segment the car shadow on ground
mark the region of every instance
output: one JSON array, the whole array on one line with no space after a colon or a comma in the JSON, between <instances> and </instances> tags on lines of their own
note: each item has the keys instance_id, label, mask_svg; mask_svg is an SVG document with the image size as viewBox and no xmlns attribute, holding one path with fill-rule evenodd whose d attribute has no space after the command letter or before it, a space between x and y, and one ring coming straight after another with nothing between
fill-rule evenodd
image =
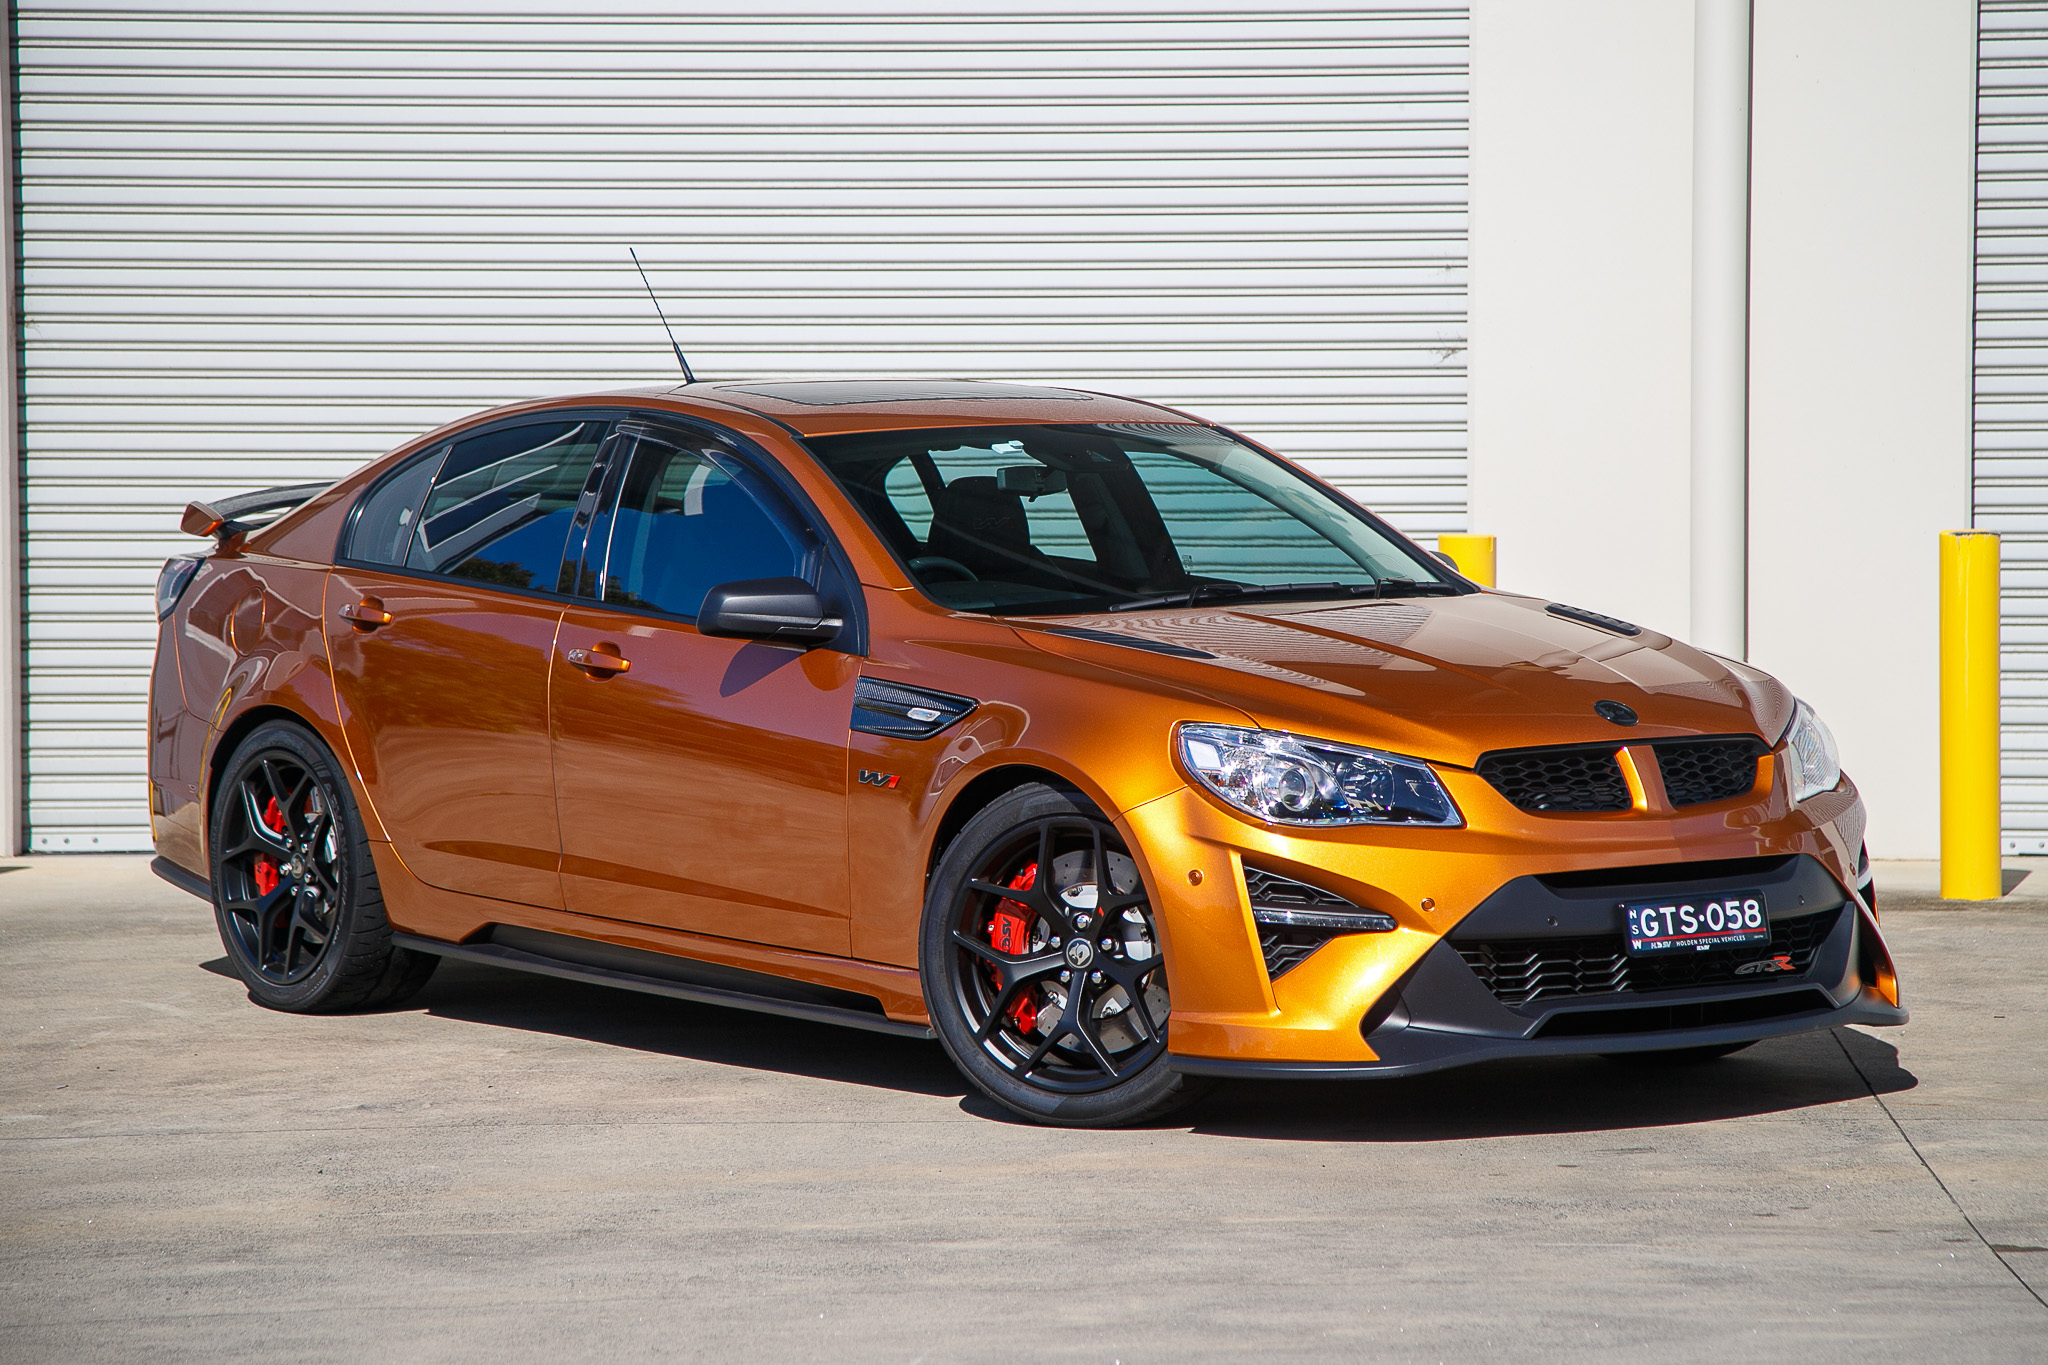
<instances>
[{"instance_id":1,"label":"car shadow on ground","mask_svg":"<svg viewBox=\"0 0 2048 1365\"><path fill-rule=\"evenodd\" d=\"M1358 1081L1236 1081L1218 1084L1206 1097L1155 1127L1262 1140L1353 1142L1415 1142L1672 1126L1801 1109L1912 1089L1918 1080L1899 1064L1897 1049L1852 1028L1768 1040L1727 1058L1693 1066L1593 1057L1490 1062L1412 1078ZM446 959L420 994L401 1008L491 1027L543 1033L667 1056L957 1100L963 1111L995 1122L1025 1122L968 1088L937 1043L649 995ZM200 964L206 971L233 978L223 958Z\"/></svg>"},{"instance_id":2,"label":"car shadow on ground","mask_svg":"<svg viewBox=\"0 0 2048 1365\"><path fill-rule=\"evenodd\" d=\"M964 1096L967 1086L936 1043L762 1013L697 1003L454 960L444 960L425 988L402 1008L489 1026L539 1032L680 1058L941 1097Z\"/></svg>"}]
</instances>

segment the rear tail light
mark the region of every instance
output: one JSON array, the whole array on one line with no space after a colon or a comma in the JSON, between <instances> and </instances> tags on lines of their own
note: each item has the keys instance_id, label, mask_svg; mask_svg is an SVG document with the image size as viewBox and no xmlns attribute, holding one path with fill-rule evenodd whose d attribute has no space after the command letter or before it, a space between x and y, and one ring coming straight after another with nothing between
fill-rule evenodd
<instances>
[{"instance_id":1,"label":"rear tail light","mask_svg":"<svg viewBox=\"0 0 2048 1365\"><path fill-rule=\"evenodd\" d=\"M155 596L157 618L161 619L171 612L197 572L204 557L199 555L180 555L167 560L160 572L157 582Z\"/></svg>"}]
</instances>

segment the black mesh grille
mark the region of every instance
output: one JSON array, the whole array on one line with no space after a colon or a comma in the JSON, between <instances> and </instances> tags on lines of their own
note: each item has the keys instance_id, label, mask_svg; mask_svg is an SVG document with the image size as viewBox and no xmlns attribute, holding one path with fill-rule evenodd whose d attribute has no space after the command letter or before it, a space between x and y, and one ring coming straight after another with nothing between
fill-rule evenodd
<instances>
[{"instance_id":1,"label":"black mesh grille","mask_svg":"<svg viewBox=\"0 0 2048 1365\"><path fill-rule=\"evenodd\" d=\"M1681 807L1722 800L1746 794L1755 786L1758 759L1764 751L1761 741L1751 736L1705 740L1659 741L1653 744L1671 805Z\"/></svg>"},{"instance_id":2,"label":"black mesh grille","mask_svg":"<svg viewBox=\"0 0 2048 1365\"><path fill-rule=\"evenodd\" d=\"M1276 980L1308 958L1335 935L1333 931L1260 925L1260 945L1270 979Z\"/></svg>"},{"instance_id":3,"label":"black mesh grille","mask_svg":"<svg viewBox=\"0 0 2048 1365\"><path fill-rule=\"evenodd\" d=\"M1335 894L1314 886L1246 865L1244 872L1249 901L1254 908L1277 908L1362 913L1358 906Z\"/></svg>"},{"instance_id":4,"label":"black mesh grille","mask_svg":"<svg viewBox=\"0 0 2048 1365\"><path fill-rule=\"evenodd\" d=\"M1331 939L1351 930L1322 927L1309 927L1265 922L1260 911L1332 912L1384 922L1386 930L1396 927L1393 919L1374 914L1333 893L1302 882L1247 866L1243 872L1270 980L1277 979L1301 963Z\"/></svg>"},{"instance_id":5,"label":"black mesh grille","mask_svg":"<svg viewBox=\"0 0 2048 1365\"><path fill-rule=\"evenodd\" d=\"M1457 945L1461 956L1502 1003L1513 1007L1551 998L1682 988L1745 981L1765 983L1805 973L1841 913L1839 908L1773 922L1769 945L1750 945L1704 952L1674 952L1660 957L1630 958L1621 934L1545 939L1483 941ZM1737 975L1741 965L1783 955L1790 958L1790 971Z\"/></svg>"},{"instance_id":6,"label":"black mesh grille","mask_svg":"<svg viewBox=\"0 0 2048 1365\"><path fill-rule=\"evenodd\" d=\"M1604 746L1572 746L1498 751L1482 755L1475 770L1514 805L1523 810L1539 812L1590 812L1627 810L1633 804L1616 757L1616 748Z\"/></svg>"}]
</instances>

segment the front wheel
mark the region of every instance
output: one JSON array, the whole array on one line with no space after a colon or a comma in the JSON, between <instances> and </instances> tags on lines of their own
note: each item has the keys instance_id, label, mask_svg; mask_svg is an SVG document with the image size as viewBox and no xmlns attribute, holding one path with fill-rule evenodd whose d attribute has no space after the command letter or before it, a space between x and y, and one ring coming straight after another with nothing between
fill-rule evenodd
<instances>
[{"instance_id":1,"label":"front wheel","mask_svg":"<svg viewBox=\"0 0 2048 1365\"><path fill-rule=\"evenodd\" d=\"M228 957L255 1001L271 1008L296 1012L327 1012L397 1003L422 987L439 960L394 945L361 820L339 766L317 738L294 724L270 722L252 731L234 750L217 788L211 827L211 867L217 926Z\"/></svg>"},{"instance_id":2,"label":"front wheel","mask_svg":"<svg viewBox=\"0 0 2048 1365\"><path fill-rule=\"evenodd\" d=\"M1153 910L1135 864L1107 819L1079 794L1033 783L1004 795L972 819L948 849L932 878L924 914L920 961L927 1008L941 1042L967 1078L997 1103L1036 1122L1068 1126L1111 1126L1160 1117L1196 1098L1204 1084L1172 1071L1167 1063L1168 982Z\"/></svg>"}]
</instances>

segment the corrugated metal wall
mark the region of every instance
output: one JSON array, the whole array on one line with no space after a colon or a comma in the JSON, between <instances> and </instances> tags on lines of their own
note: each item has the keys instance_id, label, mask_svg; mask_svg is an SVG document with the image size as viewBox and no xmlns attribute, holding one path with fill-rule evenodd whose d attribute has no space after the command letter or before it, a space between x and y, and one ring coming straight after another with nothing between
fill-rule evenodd
<instances>
[{"instance_id":1,"label":"corrugated metal wall","mask_svg":"<svg viewBox=\"0 0 2048 1365\"><path fill-rule=\"evenodd\" d=\"M1977 202L1974 525L2003 534L2003 835L2006 852L2048 853L2048 4L1988 1L1980 6Z\"/></svg>"},{"instance_id":2,"label":"corrugated metal wall","mask_svg":"<svg viewBox=\"0 0 2048 1365\"><path fill-rule=\"evenodd\" d=\"M374 13L242 3L195 12L133 0L120 6L24 4L19 13L26 312L30 832L34 850L145 847L143 736L152 577L187 498L335 474L454 414L526 395L660 379L674 367L626 253L637 244L700 376L890 374L1013 377L1122 391L1191 407L1306 457L1413 531L1463 527L1467 15L1449 3L1241 14L1218 4L1119 2L1114 13L1032 3L878 11L849 3L685 15L646 0L603 6L601 16L510 1Z\"/></svg>"}]
</instances>

